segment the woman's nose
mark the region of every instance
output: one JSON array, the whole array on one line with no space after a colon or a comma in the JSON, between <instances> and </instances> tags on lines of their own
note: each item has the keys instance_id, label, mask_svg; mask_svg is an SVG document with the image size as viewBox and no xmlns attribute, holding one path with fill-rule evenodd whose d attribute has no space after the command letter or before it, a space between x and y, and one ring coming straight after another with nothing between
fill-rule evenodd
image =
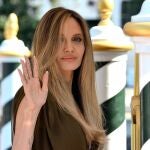
<instances>
[{"instance_id":1,"label":"woman's nose","mask_svg":"<svg viewBox=\"0 0 150 150\"><path fill-rule=\"evenodd\" d=\"M67 52L73 52L74 50L73 43L72 45L71 41L65 41L64 51Z\"/></svg>"}]
</instances>

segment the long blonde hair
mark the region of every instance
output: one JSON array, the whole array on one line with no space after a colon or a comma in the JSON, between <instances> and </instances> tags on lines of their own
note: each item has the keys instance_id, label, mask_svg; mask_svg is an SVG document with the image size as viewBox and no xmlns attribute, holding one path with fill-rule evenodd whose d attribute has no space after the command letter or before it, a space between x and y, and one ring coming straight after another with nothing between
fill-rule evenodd
<instances>
[{"instance_id":1,"label":"long blonde hair","mask_svg":"<svg viewBox=\"0 0 150 150\"><path fill-rule=\"evenodd\" d=\"M88 143L95 141L99 143L103 146L105 139L105 133L103 129L102 118L102 113L97 100L95 86L95 72L93 56L92 46L90 37L87 25L83 18L75 12L71 10L60 7L49 10L44 16L43 16L36 29L34 36L32 47L32 54L36 56L39 64L39 68L40 79L44 73L47 69L49 72L49 90L56 99L57 104L66 112L72 116L78 121L82 128L85 133ZM78 77L77 75L78 87L80 92L83 108L83 114L79 109L76 104L74 98L60 72L56 63L56 57L58 46L58 40L60 29L63 24L68 17L72 17L78 22L81 27L83 33L84 39L85 50L83 58L81 65L78 69Z\"/></svg>"}]
</instances>

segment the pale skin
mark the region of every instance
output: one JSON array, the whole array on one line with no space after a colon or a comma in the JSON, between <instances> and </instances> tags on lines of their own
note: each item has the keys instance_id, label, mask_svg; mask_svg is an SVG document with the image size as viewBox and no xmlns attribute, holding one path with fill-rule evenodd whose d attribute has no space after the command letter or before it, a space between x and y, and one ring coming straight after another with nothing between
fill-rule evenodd
<instances>
[{"instance_id":1,"label":"pale skin","mask_svg":"<svg viewBox=\"0 0 150 150\"><path fill-rule=\"evenodd\" d=\"M41 87L38 76L38 64L36 59L34 56L33 71L33 76L32 73L30 65L28 58L25 58L25 61L21 60L21 61L23 72L20 71L22 70L18 70L22 83L24 88L25 96L21 102L21 103L18 110L16 120L15 134L13 144L12 150L20 150L18 149L27 150L31 150L33 139L33 135L37 117L42 106L45 104L47 96L48 90L48 72L45 72L44 76L43 74L42 84L43 82L42 87Z\"/></svg>"},{"instance_id":2,"label":"pale skin","mask_svg":"<svg viewBox=\"0 0 150 150\"><path fill-rule=\"evenodd\" d=\"M33 73L32 73L30 64L29 59L25 56L25 60L21 60L22 67L22 71L18 70L24 89L25 95L21 102L17 113L15 131L14 139L13 143L12 150L31 150L32 148L33 138L36 121L41 108L45 103L47 98L48 90L48 72L46 71L43 76L42 81L42 86L40 85L38 71L38 65L36 57L33 58ZM71 87L72 80L73 74L73 70L77 69L80 66L84 52L83 36L82 31L79 24L77 23L75 19L71 18L68 18L64 24L63 29L61 32L61 38L63 37L61 48L58 52L56 61L59 67L61 72L69 85Z\"/></svg>"}]
</instances>

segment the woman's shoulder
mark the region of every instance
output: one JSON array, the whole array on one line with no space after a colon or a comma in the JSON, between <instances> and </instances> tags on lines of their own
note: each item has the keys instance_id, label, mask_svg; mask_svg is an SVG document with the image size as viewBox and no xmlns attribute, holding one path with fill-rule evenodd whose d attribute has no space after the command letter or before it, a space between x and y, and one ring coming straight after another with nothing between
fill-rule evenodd
<instances>
[{"instance_id":1,"label":"woman's shoulder","mask_svg":"<svg viewBox=\"0 0 150 150\"><path fill-rule=\"evenodd\" d=\"M16 93L14 97L14 101L21 101L24 96L25 96L23 86L21 86Z\"/></svg>"},{"instance_id":2,"label":"woman's shoulder","mask_svg":"<svg viewBox=\"0 0 150 150\"><path fill-rule=\"evenodd\" d=\"M25 94L24 93L23 87L20 87L16 93L12 102L12 112L11 117L12 115L11 121L12 125L11 123L12 127L13 130L12 131L12 136L14 134L15 128L16 117L19 106ZM13 136L12 137L13 139Z\"/></svg>"},{"instance_id":3,"label":"woman's shoulder","mask_svg":"<svg viewBox=\"0 0 150 150\"><path fill-rule=\"evenodd\" d=\"M24 92L23 86L21 86L16 93L13 100L12 105L13 112L16 112L18 108L20 103L21 103L21 101L25 95Z\"/></svg>"}]
</instances>

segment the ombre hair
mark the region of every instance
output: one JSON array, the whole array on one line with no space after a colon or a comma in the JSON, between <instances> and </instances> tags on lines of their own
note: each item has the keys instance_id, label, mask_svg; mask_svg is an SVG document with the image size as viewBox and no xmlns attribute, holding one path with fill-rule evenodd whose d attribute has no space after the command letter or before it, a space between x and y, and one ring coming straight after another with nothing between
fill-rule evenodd
<instances>
[{"instance_id":1,"label":"ombre hair","mask_svg":"<svg viewBox=\"0 0 150 150\"><path fill-rule=\"evenodd\" d=\"M86 136L87 142L90 143L93 141L97 142L103 147L105 140L105 134L102 123L103 121L102 116L102 112L98 104L96 95L95 82L95 67L93 58L92 43L90 37L89 30L87 24L83 18L77 13L71 10L61 7L57 7L59 8L54 8L50 10L43 16L36 29L33 40L32 47L32 54L36 56L39 66L39 74L41 79L44 73L47 69L49 72L49 92L54 96L59 107L69 114L77 120L81 126ZM58 42L60 30L67 18L73 17L79 24L83 33L85 49L84 55L80 67L76 70L78 70L78 75L76 76L77 84L80 94L83 107L83 112L82 114L75 102L73 95L70 90L60 72L56 62L56 56L58 48Z\"/></svg>"}]
</instances>

